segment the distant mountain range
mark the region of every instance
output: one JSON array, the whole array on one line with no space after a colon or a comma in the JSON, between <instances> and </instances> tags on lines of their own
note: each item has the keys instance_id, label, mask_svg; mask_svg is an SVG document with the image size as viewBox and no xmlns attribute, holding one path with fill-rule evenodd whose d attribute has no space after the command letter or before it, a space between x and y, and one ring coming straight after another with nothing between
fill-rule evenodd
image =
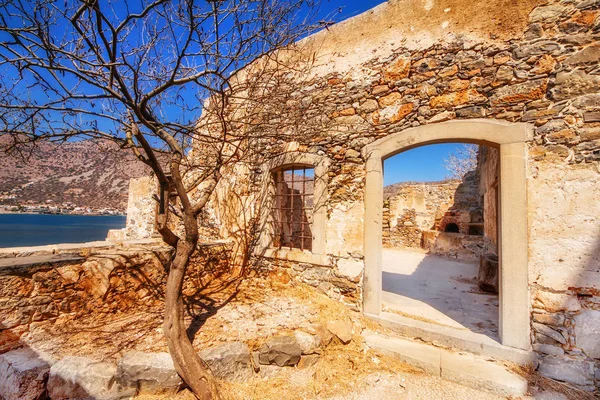
<instances>
[{"instance_id":1,"label":"distant mountain range","mask_svg":"<svg viewBox=\"0 0 600 400\"><path fill-rule=\"evenodd\" d=\"M33 204L63 207L77 207L95 210L107 209L117 211L125 211L127 206L129 179L150 174L150 170L135 158L130 149L121 149L114 143L96 143L90 140L81 141L64 143L60 145L49 143L38 143L34 150L26 154L26 159L15 155L9 156L0 153L0 205L16 206ZM7 139L0 137L0 142Z\"/></svg>"}]
</instances>

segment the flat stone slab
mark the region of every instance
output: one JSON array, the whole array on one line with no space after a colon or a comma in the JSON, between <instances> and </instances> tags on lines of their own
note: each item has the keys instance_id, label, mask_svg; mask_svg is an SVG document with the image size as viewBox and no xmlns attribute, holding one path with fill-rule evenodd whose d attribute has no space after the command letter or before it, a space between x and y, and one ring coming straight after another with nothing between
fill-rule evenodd
<instances>
[{"instance_id":1,"label":"flat stone slab","mask_svg":"<svg viewBox=\"0 0 600 400\"><path fill-rule=\"evenodd\" d=\"M394 357L407 364L421 369L430 374L437 376L441 376L440 367L440 349L435 347L407 340L393 338L366 331L363 335L367 345L383 353Z\"/></svg>"},{"instance_id":2,"label":"flat stone slab","mask_svg":"<svg viewBox=\"0 0 600 400\"><path fill-rule=\"evenodd\" d=\"M53 400L67 400L84 399L107 400L114 400L135 395L135 390L131 389L127 389L123 390L119 385L114 385L117 368L114 364L92 360L84 357L68 356L57 362L51 367L47 385L48 393L49 397Z\"/></svg>"},{"instance_id":3,"label":"flat stone slab","mask_svg":"<svg viewBox=\"0 0 600 400\"><path fill-rule=\"evenodd\" d=\"M30 276L35 273L40 271L49 270L64 265L82 262L86 259L85 258L76 254L65 253L63 254L39 255L22 257L0 258L0 276L6 276L10 275L15 276Z\"/></svg>"},{"instance_id":4,"label":"flat stone slab","mask_svg":"<svg viewBox=\"0 0 600 400\"><path fill-rule=\"evenodd\" d=\"M51 366L54 361L47 355L36 352L29 348L21 348L0 355L0 398L7 400L33 400L39 398L45 390L45 381L47 377Z\"/></svg>"},{"instance_id":5,"label":"flat stone slab","mask_svg":"<svg viewBox=\"0 0 600 400\"><path fill-rule=\"evenodd\" d=\"M495 340L483 334L475 333L465 329L458 329L409 318L393 313L383 312L378 315L366 315L371 319L401 336L407 338L417 338L430 343L441 343L444 347L453 348L502 361L507 361L521 365L539 365L536 353L502 345Z\"/></svg>"},{"instance_id":6,"label":"flat stone slab","mask_svg":"<svg viewBox=\"0 0 600 400\"><path fill-rule=\"evenodd\" d=\"M513 397L518 396L522 396L527 393L528 383L526 379L519 375L510 371L498 364L466 354L457 353L441 350L441 377L448 380L501 396Z\"/></svg>"},{"instance_id":7,"label":"flat stone slab","mask_svg":"<svg viewBox=\"0 0 600 400\"><path fill-rule=\"evenodd\" d=\"M433 346L402 339L390 337L367 331L363 335L368 346L381 352L395 357L408 364L422 369L426 372L457 383L501 396L522 396L526 394L528 385L526 379L496 363L467 354L453 352Z\"/></svg>"},{"instance_id":8,"label":"flat stone slab","mask_svg":"<svg viewBox=\"0 0 600 400\"><path fill-rule=\"evenodd\" d=\"M253 367L252 367L250 350L247 344L240 342L231 342L202 350L198 355L207 363L215 377L225 380L234 381L244 381L251 378L253 374Z\"/></svg>"},{"instance_id":9,"label":"flat stone slab","mask_svg":"<svg viewBox=\"0 0 600 400\"><path fill-rule=\"evenodd\" d=\"M170 354L165 352L159 353L147 353L135 351L127 353L118 361L116 379L117 382L123 390L130 389L134 390L136 394L175 394L179 390L183 383L181 379L176 371Z\"/></svg>"}]
</instances>

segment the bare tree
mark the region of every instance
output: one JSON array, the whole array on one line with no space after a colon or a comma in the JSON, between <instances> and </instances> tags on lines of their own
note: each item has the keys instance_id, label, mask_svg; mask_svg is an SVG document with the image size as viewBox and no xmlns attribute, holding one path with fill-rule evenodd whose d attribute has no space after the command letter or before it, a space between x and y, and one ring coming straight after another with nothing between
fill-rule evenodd
<instances>
[{"instance_id":1,"label":"bare tree","mask_svg":"<svg viewBox=\"0 0 600 400\"><path fill-rule=\"evenodd\" d=\"M444 166L448 171L449 173L447 177L451 179L457 179L462 180L467 173L476 169L477 165L477 155L479 146L474 144L464 144L460 147L457 150L449 154L448 158L444 160Z\"/></svg>"},{"instance_id":2,"label":"bare tree","mask_svg":"<svg viewBox=\"0 0 600 400\"><path fill-rule=\"evenodd\" d=\"M132 1L110 0L33 0L0 0L0 134L9 138L5 151L15 152L42 140L65 142L77 138L107 139L132 150L138 159L150 167L158 180L157 228L164 241L174 248L174 255L167 269L164 332L177 371L197 396L204 399L218 398L218 389L205 363L198 357L186 332L183 300L181 290L189 261L199 239L197 219L219 182L223 168L248 156L261 142L248 140L251 135L258 135L269 111L269 105L286 99L272 99L272 89L287 77L281 66L280 50L314 30L318 24L312 24L318 7L315 0L146 0Z\"/></svg>"}]
</instances>

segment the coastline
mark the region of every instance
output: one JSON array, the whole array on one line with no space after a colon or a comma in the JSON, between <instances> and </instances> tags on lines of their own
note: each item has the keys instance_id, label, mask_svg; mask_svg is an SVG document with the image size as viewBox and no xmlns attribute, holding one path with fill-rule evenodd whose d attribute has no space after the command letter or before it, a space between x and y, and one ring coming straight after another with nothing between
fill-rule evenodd
<instances>
[{"instance_id":1,"label":"coastline","mask_svg":"<svg viewBox=\"0 0 600 400\"><path fill-rule=\"evenodd\" d=\"M115 214L93 213L70 213L48 212L31 212L33 211L22 212L16 211L0 210L0 215L60 215L83 216L112 216L127 217L126 213L120 214Z\"/></svg>"}]
</instances>

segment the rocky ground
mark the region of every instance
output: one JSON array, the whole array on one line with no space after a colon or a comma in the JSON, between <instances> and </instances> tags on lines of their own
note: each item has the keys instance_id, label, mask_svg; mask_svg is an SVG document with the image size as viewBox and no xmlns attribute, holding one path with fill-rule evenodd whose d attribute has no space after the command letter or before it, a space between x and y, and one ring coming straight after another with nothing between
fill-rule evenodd
<instances>
[{"instance_id":1,"label":"rocky ground","mask_svg":"<svg viewBox=\"0 0 600 400\"><path fill-rule=\"evenodd\" d=\"M219 378L223 397L227 399L439 399L501 399L496 396L425 374L390 357L375 352L366 345L361 335L364 329L386 332L380 326L305 285L279 282L272 279L253 278L242 281L219 280L205 290L199 303L189 306L190 335L194 337L194 345ZM174 389L179 383L177 376L163 368L170 361L155 354L168 351L161 330L161 310L145 312L107 314L101 319L93 313L83 318L72 319L67 316L33 325L30 332L20 339L23 345L39 354L46 353L59 362L51 368L49 385L54 384L54 394L69 393L68 378L80 370L88 371L103 366L119 375L118 379L137 379L138 386L146 364L152 364L156 375L157 367L164 377L160 383ZM138 399L193 399L189 391L168 390L161 395L139 395ZM540 399L563 399L559 393L545 393Z\"/></svg>"}]
</instances>

